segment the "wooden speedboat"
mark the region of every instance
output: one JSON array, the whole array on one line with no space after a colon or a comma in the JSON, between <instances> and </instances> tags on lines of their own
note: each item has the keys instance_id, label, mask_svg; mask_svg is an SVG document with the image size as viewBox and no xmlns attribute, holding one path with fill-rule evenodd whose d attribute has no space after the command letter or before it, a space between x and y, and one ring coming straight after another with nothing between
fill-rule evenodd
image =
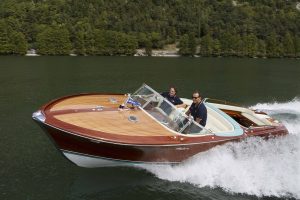
<instances>
[{"instance_id":1,"label":"wooden speedboat","mask_svg":"<svg viewBox=\"0 0 300 200\"><path fill-rule=\"evenodd\" d=\"M158 93L144 83L134 94L83 94L64 97L53 101L45 105L33 114L33 119L45 130L64 156L79 166L86 167L93 167L148 164L175 164L183 161L194 155L230 141L235 141L254 136L267 137L289 134L284 125L273 119L265 113L255 111L221 101L213 101L205 98L204 103L207 108L208 114L207 125L203 127L184 114L186 110L177 108L170 103ZM192 101L188 99L182 99L187 105L191 105Z\"/></svg>"}]
</instances>

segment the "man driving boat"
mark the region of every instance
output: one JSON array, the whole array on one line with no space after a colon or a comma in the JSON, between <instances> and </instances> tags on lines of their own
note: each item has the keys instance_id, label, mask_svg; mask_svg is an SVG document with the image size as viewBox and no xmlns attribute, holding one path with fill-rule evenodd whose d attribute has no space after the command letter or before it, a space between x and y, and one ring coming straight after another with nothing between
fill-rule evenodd
<instances>
[{"instance_id":1,"label":"man driving boat","mask_svg":"<svg viewBox=\"0 0 300 200\"><path fill-rule=\"evenodd\" d=\"M191 115L197 123L198 123L204 127L205 127L207 119L207 110L203 102L199 91L195 91L193 94L192 98L193 102L190 107L189 109L186 113L187 116Z\"/></svg>"}]
</instances>

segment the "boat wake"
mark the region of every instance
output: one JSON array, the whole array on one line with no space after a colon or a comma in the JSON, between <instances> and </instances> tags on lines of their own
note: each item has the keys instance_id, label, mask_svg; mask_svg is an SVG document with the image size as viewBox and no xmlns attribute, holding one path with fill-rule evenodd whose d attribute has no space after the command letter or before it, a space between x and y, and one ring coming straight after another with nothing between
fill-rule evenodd
<instances>
[{"instance_id":1,"label":"boat wake","mask_svg":"<svg viewBox=\"0 0 300 200\"><path fill-rule=\"evenodd\" d=\"M284 123L285 125L288 129L290 134L294 134L299 136L297 137L300 137L300 97L296 97L291 101L284 103L276 103L278 102L272 103L260 103L256 105L251 107L251 108L261 110L269 114L273 117Z\"/></svg>"},{"instance_id":2,"label":"boat wake","mask_svg":"<svg viewBox=\"0 0 300 200\"><path fill-rule=\"evenodd\" d=\"M187 161L177 166L168 166L164 167L152 166L143 167L152 173L156 176L161 179L172 181L187 182L199 187L221 188L226 191L233 193L240 193L262 197L263 196L290 197L300 199L300 189L299 185L300 181L300 99L296 98L290 102L280 103L262 103L252 106L252 108L264 111L284 123L291 133L287 136L266 140L259 138L250 138L244 141L237 143L231 143L216 147L204 153L200 153Z\"/></svg>"}]
</instances>

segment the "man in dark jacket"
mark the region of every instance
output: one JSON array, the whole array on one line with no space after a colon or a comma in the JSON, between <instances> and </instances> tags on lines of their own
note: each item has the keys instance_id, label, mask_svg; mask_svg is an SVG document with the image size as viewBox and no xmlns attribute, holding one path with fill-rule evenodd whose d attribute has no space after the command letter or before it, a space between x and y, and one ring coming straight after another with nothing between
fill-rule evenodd
<instances>
[{"instance_id":1,"label":"man in dark jacket","mask_svg":"<svg viewBox=\"0 0 300 200\"><path fill-rule=\"evenodd\" d=\"M203 102L202 104L202 99L200 93L197 91L196 90L193 94L192 98L193 102L189 109L186 113L186 115L190 115L193 116L194 120L198 123L204 127L206 125L207 117L207 110L204 104Z\"/></svg>"},{"instance_id":2,"label":"man in dark jacket","mask_svg":"<svg viewBox=\"0 0 300 200\"><path fill-rule=\"evenodd\" d=\"M176 97L177 92L176 88L172 86L171 88L170 86L169 92L165 92L161 94L164 97L170 102L177 107L186 107L186 103L185 105L182 100L177 96Z\"/></svg>"}]
</instances>

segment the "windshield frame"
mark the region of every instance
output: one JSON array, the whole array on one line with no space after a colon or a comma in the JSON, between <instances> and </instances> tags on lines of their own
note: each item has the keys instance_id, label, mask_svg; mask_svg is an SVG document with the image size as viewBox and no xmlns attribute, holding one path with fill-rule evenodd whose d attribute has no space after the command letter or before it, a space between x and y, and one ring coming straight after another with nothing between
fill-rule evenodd
<instances>
[{"instance_id":1,"label":"windshield frame","mask_svg":"<svg viewBox=\"0 0 300 200\"><path fill-rule=\"evenodd\" d=\"M174 105L161 95L149 86L144 83L141 87L136 90L133 94L129 95L128 99L130 98L139 103L140 104L138 107L154 118L156 121L165 127L177 133L184 134L195 135L212 134L212 132L199 124L190 116L186 116L185 112L181 111Z\"/></svg>"}]
</instances>

